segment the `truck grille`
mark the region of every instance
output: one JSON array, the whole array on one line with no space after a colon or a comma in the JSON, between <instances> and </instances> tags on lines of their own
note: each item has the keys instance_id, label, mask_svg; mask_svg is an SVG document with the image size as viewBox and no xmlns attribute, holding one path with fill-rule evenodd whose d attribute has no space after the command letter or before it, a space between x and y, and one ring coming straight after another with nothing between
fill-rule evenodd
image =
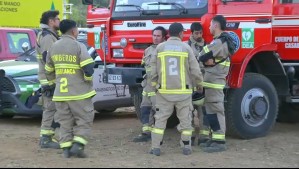
<instances>
[{"instance_id":1,"label":"truck grille","mask_svg":"<svg viewBox=\"0 0 299 169\"><path fill-rule=\"evenodd\" d=\"M142 49L144 50L153 44L133 44L133 48L136 49L140 49L138 50Z\"/></svg>"},{"instance_id":2,"label":"truck grille","mask_svg":"<svg viewBox=\"0 0 299 169\"><path fill-rule=\"evenodd\" d=\"M0 84L0 90L7 92L16 92L16 91L15 87L13 83L9 78L5 77L3 78L1 78L0 81L1 81Z\"/></svg>"}]
</instances>

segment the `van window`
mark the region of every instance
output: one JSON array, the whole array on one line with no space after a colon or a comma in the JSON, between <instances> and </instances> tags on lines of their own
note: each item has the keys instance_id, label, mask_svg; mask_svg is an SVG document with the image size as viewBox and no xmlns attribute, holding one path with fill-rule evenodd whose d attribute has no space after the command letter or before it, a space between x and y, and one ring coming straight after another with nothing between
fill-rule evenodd
<instances>
[{"instance_id":1,"label":"van window","mask_svg":"<svg viewBox=\"0 0 299 169\"><path fill-rule=\"evenodd\" d=\"M27 42L29 46L29 50L31 48L31 44L30 42L29 35L26 33L7 33L7 39L9 44L9 48L11 53L22 53L24 52L22 48L22 45L26 42Z\"/></svg>"}]
</instances>

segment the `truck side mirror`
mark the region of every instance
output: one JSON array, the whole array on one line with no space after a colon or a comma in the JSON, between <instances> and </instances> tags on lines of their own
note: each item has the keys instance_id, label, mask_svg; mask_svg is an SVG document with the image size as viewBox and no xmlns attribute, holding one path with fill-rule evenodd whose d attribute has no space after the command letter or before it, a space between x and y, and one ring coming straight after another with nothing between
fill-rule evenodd
<instances>
[{"instance_id":1,"label":"truck side mirror","mask_svg":"<svg viewBox=\"0 0 299 169\"><path fill-rule=\"evenodd\" d=\"M93 0L82 0L82 4L87 5L93 5L94 1L93 3Z\"/></svg>"}]
</instances>

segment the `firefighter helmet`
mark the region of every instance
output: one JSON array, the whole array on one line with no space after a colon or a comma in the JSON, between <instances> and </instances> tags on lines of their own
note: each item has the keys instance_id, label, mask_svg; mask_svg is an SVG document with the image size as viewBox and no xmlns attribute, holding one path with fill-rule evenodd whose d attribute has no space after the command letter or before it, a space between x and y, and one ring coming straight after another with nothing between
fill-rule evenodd
<instances>
[{"instance_id":1,"label":"firefighter helmet","mask_svg":"<svg viewBox=\"0 0 299 169\"><path fill-rule=\"evenodd\" d=\"M192 102L194 106L202 106L204 105L204 101L205 95L204 91L202 92L195 91L194 93L193 91L192 98Z\"/></svg>"}]
</instances>

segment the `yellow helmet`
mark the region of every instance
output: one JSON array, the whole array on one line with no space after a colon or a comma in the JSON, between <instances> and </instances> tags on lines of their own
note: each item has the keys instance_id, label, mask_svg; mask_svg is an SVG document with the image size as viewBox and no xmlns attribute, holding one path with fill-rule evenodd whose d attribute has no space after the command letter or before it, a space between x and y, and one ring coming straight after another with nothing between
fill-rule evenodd
<instances>
[{"instance_id":1,"label":"yellow helmet","mask_svg":"<svg viewBox=\"0 0 299 169\"><path fill-rule=\"evenodd\" d=\"M204 105L204 101L205 95L204 91L200 93L200 92L195 91L194 93L193 91L192 98L192 104L195 106L202 106Z\"/></svg>"}]
</instances>

